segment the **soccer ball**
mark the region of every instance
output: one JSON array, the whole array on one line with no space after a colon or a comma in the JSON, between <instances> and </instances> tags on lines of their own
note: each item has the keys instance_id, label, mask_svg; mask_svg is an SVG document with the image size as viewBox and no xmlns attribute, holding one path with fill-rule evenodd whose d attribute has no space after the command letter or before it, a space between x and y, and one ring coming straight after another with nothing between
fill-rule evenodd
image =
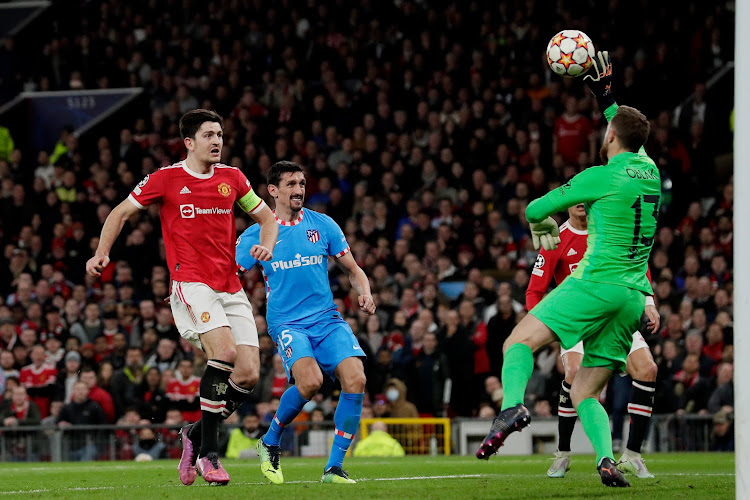
<instances>
[{"instance_id":1,"label":"soccer ball","mask_svg":"<svg viewBox=\"0 0 750 500\"><path fill-rule=\"evenodd\" d=\"M583 32L579 30L563 30L554 36L549 42L546 53L548 62L552 70L559 75L565 77L577 77L582 75L587 72L592 65L592 58L595 57L595 49L592 40Z\"/></svg>"}]
</instances>

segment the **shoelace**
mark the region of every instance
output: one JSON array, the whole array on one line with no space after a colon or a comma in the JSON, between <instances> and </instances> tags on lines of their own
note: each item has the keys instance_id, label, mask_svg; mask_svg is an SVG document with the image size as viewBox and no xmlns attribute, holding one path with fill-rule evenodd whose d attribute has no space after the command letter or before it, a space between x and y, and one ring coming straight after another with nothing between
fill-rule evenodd
<instances>
[{"instance_id":1,"label":"shoelace","mask_svg":"<svg viewBox=\"0 0 750 500\"><path fill-rule=\"evenodd\" d=\"M218 455L212 454L211 455L207 457L210 462L214 467L214 468L218 470L220 466L219 462Z\"/></svg>"},{"instance_id":2,"label":"shoelace","mask_svg":"<svg viewBox=\"0 0 750 500\"><path fill-rule=\"evenodd\" d=\"M278 446L267 446L268 451L271 464L274 469L278 470L279 466L279 461L280 457L279 448Z\"/></svg>"}]
</instances>

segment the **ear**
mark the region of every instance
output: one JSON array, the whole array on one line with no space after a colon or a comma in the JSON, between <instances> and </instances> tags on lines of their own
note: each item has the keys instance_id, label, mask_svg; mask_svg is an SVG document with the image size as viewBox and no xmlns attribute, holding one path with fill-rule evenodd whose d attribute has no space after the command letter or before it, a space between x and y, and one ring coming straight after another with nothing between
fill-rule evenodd
<instances>
[{"instance_id":1,"label":"ear","mask_svg":"<svg viewBox=\"0 0 750 500\"><path fill-rule=\"evenodd\" d=\"M278 196L278 190L276 185L270 184L266 186L269 193L273 198L277 198Z\"/></svg>"},{"instance_id":2,"label":"ear","mask_svg":"<svg viewBox=\"0 0 750 500\"><path fill-rule=\"evenodd\" d=\"M185 147L190 151L194 151L195 147L194 143L193 138L189 137L186 137L183 142L184 142Z\"/></svg>"}]
</instances>

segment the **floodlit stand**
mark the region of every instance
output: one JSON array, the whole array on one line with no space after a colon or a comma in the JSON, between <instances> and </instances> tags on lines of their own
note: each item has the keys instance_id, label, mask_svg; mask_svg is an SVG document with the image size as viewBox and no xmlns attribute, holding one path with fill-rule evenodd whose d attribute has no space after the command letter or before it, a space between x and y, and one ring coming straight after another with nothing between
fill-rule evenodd
<instances>
[{"instance_id":1,"label":"floodlit stand","mask_svg":"<svg viewBox=\"0 0 750 500\"><path fill-rule=\"evenodd\" d=\"M750 245L750 150L747 145L750 141L750 94L747 90L747 86L750 81L750 66L738 63L735 68L735 129L734 144L741 146L734 149L734 184L735 188L734 207L734 301L735 348L734 357L736 361L734 366L735 394L735 465L736 499L741 500L750 498L750 478L747 473L750 468L750 383L750 363L744 363L750 356L750 340L743 328L750 323L750 264L745 257ZM740 49L750 44L750 1L737 1L736 6L735 47L737 56L741 54Z\"/></svg>"}]
</instances>

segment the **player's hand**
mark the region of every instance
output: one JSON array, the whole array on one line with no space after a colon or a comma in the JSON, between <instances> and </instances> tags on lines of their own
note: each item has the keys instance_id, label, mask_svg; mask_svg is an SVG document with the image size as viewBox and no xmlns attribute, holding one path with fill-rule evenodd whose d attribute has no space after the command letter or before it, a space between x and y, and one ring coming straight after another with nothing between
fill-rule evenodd
<instances>
[{"instance_id":1,"label":"player's hand","mask_svg":"<svg viewBox=\"0 0 750 500\"><path fill-rule=\"evenodd\" d=\"M273 252L264 246L256 244L251 247L250 251L250 255L259 261L269 261L273 258Z\"/></svg>"},{"instance_id":2,"label":"player's hand","mask_svg":"<svg viewBox=\"0 0 750 500\"><path fill-rule=\"evenodd\" d=\"M369 315L375 314L376 307L372 295L368 294L363 295L359 295L358 298L359 305L361 310Z\"/></svg>"},{"instance_id":3,"label":"player's hand","mask_svg":"<svg viewBox=\"0 0 750 500\"><path fill-rule=\"evenodd\" d=\"M587 75L584 77L584 81L596 99L602 112L615 102L612 90L612 65L607 51L598 51L596 55L592 60L593 64Z\"/></svg>"},{"instance_id":4,"label":"player's hand","mask_svg":"<svg viewBox=\"0 0 750 500\"><path fill-rule=\"evenodd\" d=\"M86 264L86 272L90 275L96 277L101 276L101 270L109 264L110 260L109 256L105 255L96 255L88 260Z\"/></svg>"},{"instance_id":5,"label":"player's hand","mask_svg":"<svg viewBox=\"0 0 750 500\"><path fill-rule=\"evenodd\" d=\"M660 315L657 309L654 305L645 305L645 313L648 319L648 327L652 335L659 330L660 324Z\"/></svg>"},{"instance_id":6,"label":"player's hand","mask_svg":"<svg viewBox=\"0 0 750 500\"><path fill-rule=\"evenodd\" d=\"M544 220L537 223L529 223L532 236L532 241L534 248L538 250L541 247L548 251L556 249L558 244L560 243L559 230L557 223L552 217L548 217Z\"/></svg>"}]
</instances>

